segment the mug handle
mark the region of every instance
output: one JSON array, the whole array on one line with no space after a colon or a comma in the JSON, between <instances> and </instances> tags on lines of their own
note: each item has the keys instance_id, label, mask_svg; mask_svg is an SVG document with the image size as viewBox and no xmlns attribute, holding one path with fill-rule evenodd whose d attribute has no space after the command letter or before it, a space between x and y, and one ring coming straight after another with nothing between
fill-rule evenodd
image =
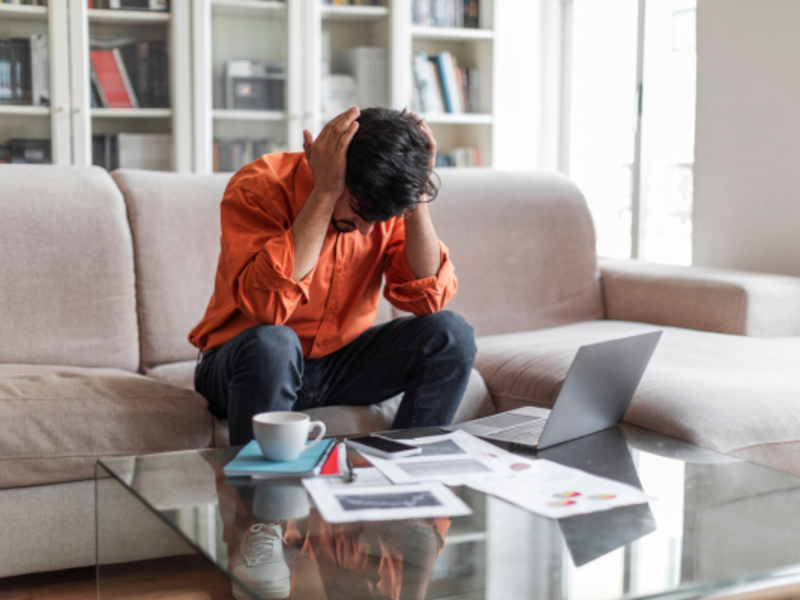
<instances>
[{"instance_id":1,"label":"mug handle","mask_svg":"<svg viewBox=\"0 0 800 600\"><path fill-rule=\"evenodd\" d=\"M318 427L320 430L317 436L311 442L306 444L304 451L309 449L316 445L323 437L326 432L326 427L324 423L320 421L311 421L309 424L309 431L315 427Z\"/></svg>"}]
</instances>

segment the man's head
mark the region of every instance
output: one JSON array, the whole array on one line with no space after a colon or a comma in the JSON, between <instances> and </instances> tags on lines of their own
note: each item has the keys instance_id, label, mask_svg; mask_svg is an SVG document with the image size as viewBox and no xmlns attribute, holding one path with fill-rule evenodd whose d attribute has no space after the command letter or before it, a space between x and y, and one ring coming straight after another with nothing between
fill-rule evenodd
<instances>
[{"instance_id":1,"label":"man's head","mask_svg":"<svg viewBox=\"0 0 800 600\"><path fill-rule=\"evenodd\" d=\"M357 230L366 235L371 230L374 223L385 221L414 209L423 193L430 200L436 196L438 189L431 179L430 164L430 145L421 130L417 118L409 113L381 108L370 108L362 111L357 119L359 126L347 150L347 163L345 181L346 190L334 209L333 220L334 226L341 232Z\"/></svg>"}]
</instances>

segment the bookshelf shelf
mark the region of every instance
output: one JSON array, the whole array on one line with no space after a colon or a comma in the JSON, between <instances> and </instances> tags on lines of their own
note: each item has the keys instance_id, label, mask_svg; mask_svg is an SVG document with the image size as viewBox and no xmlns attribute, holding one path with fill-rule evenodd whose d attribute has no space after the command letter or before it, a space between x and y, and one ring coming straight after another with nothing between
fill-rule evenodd
<instances>
[{"instance_id":1,"label":"bookshelf shelf","mask_svg":"<svg viewBox=\"0 0 800 600\"><path fill-rule=\"evenodd\" d=\"M30 106L8 105L0 105L0 115L19 116L50 116L51 112L50 107L40 106Z\"/></svg>"},{"instance_id":2,"label":"bookshelf shelf","mask_svg":"<svg viewBox=\"0 0 800 600\"><path fill-rule=\"evenodd\" d=\"M142 108L134 109L95 108L91 109L91 118L138 118L142 119L157 118L168 118L172 117L173 113L172 109L164 108Z\"/></svg>"},{"instance_id":3,"label":"bookshelf shelf","mask_svg":"<svg viewBox=\"0 0 800 600\"><path fill-rule=\"evenodd\" d=\"M15 5L5 4L0 4L0 19L36 20L47 20L48 11L47 7L41 6Z\"/></svg>"},{"instance_id":4,"label":"bookshelf shelf","mask_svg":"<svg viewBox=\"0 0 800 600\"><path fill-rule=\"evenodd\" d=\"M89 23L96 23L140 24L145 25L160 23L168 23L171 19L171 14L167 12L134 11L101 9L88 9Z\"/></svg>"},{"instance_id":5,"label":"bookshelf shelf","mask_svg":"<svg viewBox=\"0 0 800 600\"><path fill-rule=\"evenodd\" d=\"M357 22L367 22L376 21L388 18L389 14L389 8L382 6L349 6L325 5L321 7L321 17L323 21L336 22L334 21Z\"/></svg>"},{"instance_id":6,"label":"bookshelf shelf","mask_svg":"<svg viewBox=\"0 0 800 600\"><path fill-rule=\"evenodd\" d=\"M212 14L226 16L269 18L282 19L285 17L286 7L285 3L272 0L211 0Z\"/></svg>"},{"instance_id":7,"label":"bookshelf shelf","mask_svg":"<svg viewBox=\"0 0 800 600\"><path fill-rule=\"evenodd\" d=\"M452 125L492 125L495 117L491 114L481 113L430 113L432 114L422 115L425 121L431 124Z\"/></svg>"},{"instance_id":8,"label":"bookshelf shelf","mask_svg":"<svg viewBox=\"0 0 800 600\"><path fill-rule=\"evenodd\" d=\"M264 111L242 110L218 109L213 109L212 113L213 119L224 120L247 121L272 121L270 122L283 121L286 119L286 113L279 111Z\"/></svg>"},{"instance_id":9,"label":"bookshelf shelf","mask_svg":"<svg viewBox=\"0 0 800 600\"><path fill-rule=\"evenodd\" d=\"M411 29L412 36L416 39L451 41L469 41L494 40L494 31L488 29L454 28L419 26L414 25Z\"/></svg>"}]
</instances>

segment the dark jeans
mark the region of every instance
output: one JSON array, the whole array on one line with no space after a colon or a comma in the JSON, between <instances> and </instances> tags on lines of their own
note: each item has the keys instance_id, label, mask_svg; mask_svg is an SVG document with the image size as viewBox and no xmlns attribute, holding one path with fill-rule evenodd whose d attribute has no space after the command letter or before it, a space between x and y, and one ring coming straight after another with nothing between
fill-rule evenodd
<instances>
[{"instance_id":1,"label":"dark jeans","mask_svg":"<svg viewBox=\"0 0 800 600\"><path fill-rule=\"evenodd\" d=\"M219 347L205 351L195 373L195 389L208 399L210 411L219 419L228 418L231 445L242 445L253 439L252 416L265 411L299 411L330 405L366 406L377 403L403 392L403 398L393 423L394 429L445 425L451 422L466 388L476 352L473 328L461 317L449 310L420 317L408 317L370 328L350 344L329 355L316 359L304 359L297 335L289 327L262 325L249 328Z\"/></svg>"}]
</instances>

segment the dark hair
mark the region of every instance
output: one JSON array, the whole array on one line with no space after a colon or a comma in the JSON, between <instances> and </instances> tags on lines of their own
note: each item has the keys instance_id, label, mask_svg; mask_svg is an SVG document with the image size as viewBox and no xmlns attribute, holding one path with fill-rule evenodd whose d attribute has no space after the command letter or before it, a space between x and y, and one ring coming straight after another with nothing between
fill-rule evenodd
<instances>
[{"instance_id":1,"label":"dark hair","mask_svg":"<svg viewBox=\"0 0 800 600\"><path fill-rule=\"evenodd\" d=\"M418 203L421 195L426 194L430 202L438 194L438 185L431 180L430 161L430 145L420 128L420 120L407 112L381 108L371 108L362 110L358 119L359 127L348 147L345 183L353 199L352 210L365 221L386 221Z\"/></svg>"}]
</instances>

